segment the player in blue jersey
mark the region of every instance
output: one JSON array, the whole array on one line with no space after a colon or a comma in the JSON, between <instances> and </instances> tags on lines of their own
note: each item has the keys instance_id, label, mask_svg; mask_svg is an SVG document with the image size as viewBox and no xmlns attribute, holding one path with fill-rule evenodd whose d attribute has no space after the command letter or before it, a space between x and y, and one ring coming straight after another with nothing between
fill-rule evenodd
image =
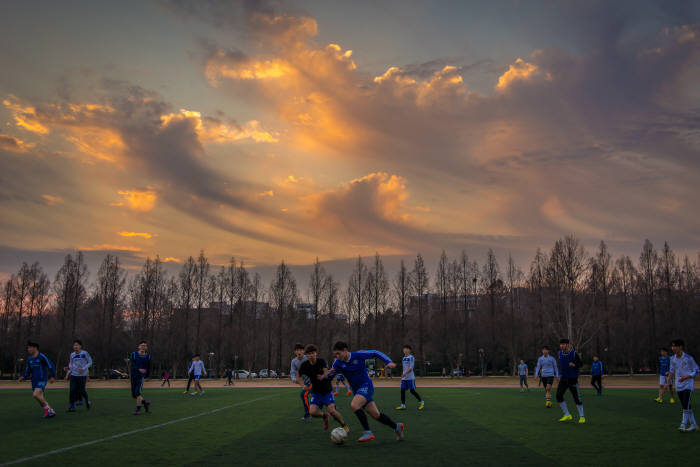
<instances>
[{"instance_id":1,"label":"player in blue jersey","mask_svg":"<svg viewBox=\"0 0 700 467\"><path fill-rule=\"evenodd\" d=\"M365 410L375 419L395 430L397 441L404 440L404 423L394 423L386 414L380 412L373 399L374 387L367 371L366 359L380 358L389 369L397 366L387 355L375 350L365 350L350 352L346 343L342 342L336 342L333 348L333 352L336 358L328 375L329 378L337 374L343 374L353 390L354 396L351 402L351 407L364 429L364 433L358 442L368 442L375 439L369 425Z\"/></svg>"},{"instance_id":2,"label":"player in blue jersey","mask_svg":"<svg viewBox=\"0 0 700 467\"><path fill-rule=\"evenodd\" d=\"M424 406L424 402L416 390L415 379L415 373L414 369L415 365L415 359L412 353L412 349L410 345L407 344L403 346L402 370L403 368L401 383L401 405L395 408L398 410L405 410L406 408L405 402L406 396L406 390L409 390L411 393L419 402L418 410L423 410Z\"/></svg>"},{"instance_id":3,"label":"player in blue jersey","mask_svg":"<svg viewBox=\"0 0 700 467\"><path fill-rule=\"evenodd\" d=\"M141 341L138 346L138 350L130 354L130 376L132 397L136 399L136 408L133 415L139 415L142 404L147 412L150 410L150 402L144 399L142 394L144 379L149 376L150 364L150 356L148 353L148 346L145 341Z\"/></svg>"},{"instance_id":4,"label":"player in blue jersey","mask_svg":"<svg viewBox=\"0 0 700 467\"><path fill-rule=\"evenodd\" d=\"M200 396L204 394L204 391L201 385L201 377L207 374L204 363L201 360L200 354L195 354L191 363L188 373L193 375L194 381L194 391L189 394L193 396L199 394Z\"/></svg>"},{"instance_id":5,"label":"player in blue jersey","mask_svg":"<svg viewBox=\"0 0 700 467\"><path fill-rule=\"evenodd\" d=\"M654 400L659 403L663 403L663 396L667 386L670 394L670 402L671 404L675 403L674 396L674 382L669 378L670 360L669 354L666 348L660 349L659 366L659 390L658 397Z\"/></svg>"},{"instance_id":6,"label":"player in blue jersey","mask_svg":"<svg viewBox=\"0 0 700 467\"><path fill-rule=\"evenodd\" d=\"M76 412L75 404L84 398L88 411L91 407L86 388L87 380L90 366L92 365L92 359L88 352L82 349L82 342L76 338L73 343L73 351L70 355L65 379L70 380L69 401L70 406L67 412Z\"/></svg>"},{"instance_id":7,"label":"player in blue jersey","mask_svg":"<svg viewBox=\"0 0 700 467\"><path fill-rule=\"evenodd\" d=\"M47 382L53 383L55 380L55 368L51 361L42 353L39 352L39 344L31 341L27 343L27 351L29 355L26 361L26 366L24 374L18 379L21 381L31 377L33 395L34 399L40 404L44 411L44 418L50 418L55 416L55 412L46 401L44 393Z\"/></svg>"},{"instance_id":8,"label":"player in blue jersey","mask_svg":"<svg viewBox=\"0 0 700 467\"><path fill-rule=\"evenodd\" d=\"M669 371L669 378L675 378L676 384L676 392L681 403L682 407L682 422L678 430L685 432L698 431L698 425L694 417L691 402L692 394L694 390L694 378L700 373L700 369L695 361L693 357L684 352L684 341L680 339L676 339L672 343L673 356L671 357Z\"/></svg>"},{"instance_id":9,"label":"player in blue jersey","mask_svg":"<svg viewBox=\"0 0 700 467\"><path fill-rule=\"evenodd\" d=\"M564 397L567 388L572 394L579 413L579 424L586 423L583 406L578 385L579 368L583 365L580 356L573 348L568 339L562 338L560 342L559 360L561 377L557 389L556 398L564 414L559 421L564 422L572 420L572 417L568 410Z\"/></svg>"},{"instance_id":10,"label":"player in blue jersey","mask_svg":"<svg viewBox=\"0 0 700 467\"><path fill-rule=\"evenodd\" d=\"M342 374L338 374L335 379L335 387L334 396L337 396L339 393L339 388L342 383L346 391L346 396L350 396L352 393L351 389L348 382L347 382L345 378Z\"/></svg>"},{"instance_id":11,"label":"player in blue jersey","mask_svg":"<svg viewBox=\"0 0 700 467\"><path fill-rule=\"evenodd\" d=\"M551 390L555 377L559 378L558 362L554 357L550 355L550 348L546 345L541 348L542 354L538 359L534 374L535 377L540 377L543 386L545 390L545 408L551 408L552 406L551 397L552 399Z\"/></svg>"},{"instance_id":12,"label":"player in blue jersey","mask_svg":"<svg viewBox=\"0 0 700 467\"><path fill-rule=\"evenodd\" d=\"M591 374L591 384L596 390L598 396L602 396L602 392L603 386L602 387L603 369L603 363L600 361L598 356L594 356L592 365Z\"/></svg>"},{"instance_id":13,"label":"player in blue jersey","mask_svg":"<svg viewBox=\"0 0 700 467\"><path fill-rule=\"evenodd\" d=\"M528 372L528 367L525 363L523 359L521 359L518 365L520 392L525 392L525 388L529 393L529 386L527 381L529 370Z\"/></svg>"}]
</instances>

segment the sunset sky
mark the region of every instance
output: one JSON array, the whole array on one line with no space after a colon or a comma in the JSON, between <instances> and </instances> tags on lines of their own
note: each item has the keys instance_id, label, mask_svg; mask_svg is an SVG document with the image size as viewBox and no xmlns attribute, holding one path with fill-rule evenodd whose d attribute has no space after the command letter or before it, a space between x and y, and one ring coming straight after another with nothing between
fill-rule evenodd
<instances>
[{"instance_id":1,"label":"sunset sky","mask_svg":"<svg viewBox=\"0 0 700 467\"><path fill-rule=\"evenodd\" d=\"M637 256L645 237L660 247L666 239L676 251L696 255L700 245L700 2L347 1L264 2L175 0L102 2L4 2L0 24L0 275L15 271L23 260L54 264L66 253L80 248L95 257L117 252L130 268L155 255L175 264L204 248L215 265L234 256L258 267L286 261L296 265L373 254L411 256L420 251L434 259L442 248L454 255L463 248L479 260L493 246L501 259L511 251L526 268L537 247L548 248L561 236L573 232L591 249L603 238L614 252Z\"/></svg>"}]
</instances>

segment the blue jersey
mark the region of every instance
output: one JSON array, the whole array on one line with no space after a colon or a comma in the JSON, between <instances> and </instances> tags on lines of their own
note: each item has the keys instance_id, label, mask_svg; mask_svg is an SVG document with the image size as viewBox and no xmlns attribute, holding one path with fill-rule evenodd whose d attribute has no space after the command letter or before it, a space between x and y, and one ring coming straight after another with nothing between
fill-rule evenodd
<instances>
[{"instance_id":1,"label":"blue jersey","mask_svg":"<svg viewBox=\"0 0 700 467\"><path fill-rule=\"evenodd\" d=\"M148 376L149 371L150 367L150 355L148 354L141 355L138 351L132 352L130 357L131 375L132 378L137 377L144 377ZM142 373L138 370L145 369L147 373Z\"/></svg>"},{"instance_id":2,"label":"blue jersey","mask_svg":"<svg viewBox=\"0 0 700 467\"><path fill-rule=\"evenodd\" d=\"M25 371L23 377L27 380L31 375L31 380L34 385L39 382L45 382L50 378L55 377L55 367L47 357L42 353L38 353L36 357L31 356L27 358Z\"/></svg>"},{"instance_id":3,"label":"blue jersey","mask_svg":"<svg viewBox=\"0 0 700 467\"><path fill-rule=\"evenodd\" d=\"M659 372L661 376L665 376L669 371L670 367L670 361L671 361L670 357L666 357L660 356L659 359Z\"/></svg>"},{"instance_id":4,"label":"blue jersey","mask_svg":"<svg viewBox=\"0 0 700 467\"><path fill-rule=\"evenodd\" d=\"M559 350L559 358L561 378L568 379L577 379L579 375L579 369L582 365L581 358L573 348L567 353L562 352L564 351ZM571 366L570 363L574 363L574 366Z\"/></svg>"},{"instance_id":5,"label":"blue jersey","mask_svg":"<svg viewBox=\"0 0 700 467\"><path fill-rule=\"evenodd\" d=\"M350 357L348 361L342 361L336 358L332 366L333 371L344 375L349 383L354 392L365 386L373 387L373 385L367 371L365 360L372 358L379 358L386 364L391 363L391 359L386 355L381 352L374 350L362 350L349 353Z\"/></svg>"},{"instance_id":6,"label":"blue jersey","mask_svg":"<svg viewBox=\"0 0 700 467\"><path fill-rule=\"evenodd\" d=\"M591 375L594 376L602 376L603 374L603 366L602 361L598 360L593 362L592 365Z\"/></svg>"},{"instance_id":7,"label":"blue jersey","mask_svg":"<svg viewBox=\"0 0 700 467\"><path fill-rule=\"evenodd\" d=\"M547 358L543 355L538 358L537 365L535 371L535 376L540 376L545 378L550 377L559 377L559 373L558 366L556 359L551 355L547 355Z\"/></svg>"},{"instance_id":8,"label":"blue jersey","mask_svg":"<svg viewBox=\"0 0 700 467\"><path fill-rule=\"evenodd\" d=\"M403 370L402 374L408 372L405 376L402 377L402 381L415 380L415 370L414 372L415 364L415 359L413 355L409 354L408 356L404 356L402 360L402 366Z\"/></svg>"}]
</instances>

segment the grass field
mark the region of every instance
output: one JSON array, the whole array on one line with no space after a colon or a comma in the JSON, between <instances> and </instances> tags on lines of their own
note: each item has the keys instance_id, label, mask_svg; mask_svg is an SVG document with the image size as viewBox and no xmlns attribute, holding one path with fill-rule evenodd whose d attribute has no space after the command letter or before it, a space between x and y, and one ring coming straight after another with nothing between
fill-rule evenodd
<instances>
[{"instance_id":1,"label":"grass field","mask_svg":"<svg viewBox=\"0 0 700 467\"><path fill-rule=\"evenodd\" d=\"M345 446L333 445L318 419L306 423L299 421L301 410L297 390L288 388L210 389L202 398L183 395L181 390L146 390L147 397L153 402L151 415L132 416L133 402L127 389L92 389L93 410L66 414L66 389L52 389L46 394L59 415L46 421L27 390L0 390L0 464L95 440L153 427L88 445L24 461L20 465L179 465L304 465L325 464L351 467L358 465L567 465L670 465L674 459L689 466L700 461L700 433L679 433L680 406L653 403L653 390L611 389L599 398L584 390L587 425L557 423L559 408L545 409L542 389L524 393L510 389L418 388L426 401L426 410L417 412L413 398L407 394L408 411L396 412L398 389L377 388L376 401L393 418L406 423L406 441L398 444L391 429L370 420L377 441L359 446L355 441L362 431L349 406L349 398L338 396L338 408L349 422L352 431Z\"/></svg>"}]
</instances>

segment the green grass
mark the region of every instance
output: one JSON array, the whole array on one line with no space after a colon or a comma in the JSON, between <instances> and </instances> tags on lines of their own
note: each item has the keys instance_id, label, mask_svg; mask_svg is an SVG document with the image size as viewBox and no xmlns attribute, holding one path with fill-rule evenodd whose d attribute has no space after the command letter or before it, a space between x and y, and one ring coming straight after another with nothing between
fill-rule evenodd
<instances>
[{"instance_id":1,"label":"green grass","mask_svg":"<svg viewBox=\"0 0 700 467\"><path fill-rule=\"evenodd\" d=\"M350 423L352 433L344 446L333 446L319 419L306 424L298 420L301 414L298 391L293 389L210 389L203 398L186 396L179 390L145 390L153 404L152 413L136 417L131 414L134 405L128 389L94 389L90 391L94 407L89 413L82 406L77 413L65 413L67 390L49 390L47 396L58 412L57 417L47 420L41 419L41 410L31 398L29 390L0 390L0 463L162 423L234 404L241 405L211 414L25 462L21 465L74 465L83 463L103 467L114 465L212 465L223 464L270 465L447 465L464 464L487 465L669 465L669 459L694 463L700 455L700 433L679 433L676 429L680 422L680 405L655 404L652 390L607 390L603 398L593 397L592 391L585 391L584 400L588 424L558 424L559 408L545 409L542 389L521 394L517 389L467 389L459 388L419 389L426 401L426 410L417 412L414 398L407 394L409 410L396 413L398 389L379 388L375 395L379 406L393 418L406 423L406 442L396 443L392 430L370 419L377 440L367 445L359 445L354 441L361 434L359 424L349 407L350 398L338 396L338 408Z\"/></svg>"}]
</instances>

